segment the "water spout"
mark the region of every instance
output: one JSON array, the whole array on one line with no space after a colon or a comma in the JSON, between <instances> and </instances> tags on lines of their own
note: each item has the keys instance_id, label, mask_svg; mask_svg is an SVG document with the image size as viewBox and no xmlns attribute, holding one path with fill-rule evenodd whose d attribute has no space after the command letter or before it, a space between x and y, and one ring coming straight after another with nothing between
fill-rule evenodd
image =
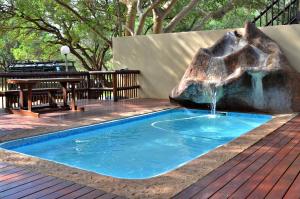
<instances>
[{"instance_id":1,"label":"water spout","mask_svg":"<svg viewBox=\"0 0 300 199\"><path fill-rule=\"evenodd\" d=\"M211 114L212 116L216 115L217 96L217 89L216 84L212 83L207 83L205 84L204 85L204 91L208 99L208 101L210 104Z\"/></svg>"},{"instance_id":2,"label":"water spout","mask_svg":"<svg viewBox=\"0 0 300 199\"><path fill-rule=\"evenodd\" d=\"M224 60L220 57L212 57L210 60L208 68L206 72L207 78L207 80L205 82L204 88L207 96L209 99L211 111L211 115L214 116L216 115L217 95L217 89L218 91L217 85L221 83L226 77L227 75L227 71L226 66Z\"/></svg>"},{"instance_id":3,"label":"water spout","mask_svg":"<svg viewBox=\"0 0 300 199\"><path fill-rule=\"evenodd\" d=\"M215 87L213 90L212 88L211 103L211 115L215 116L216 115L216 111L217 97L217 90Z\"/></svg>"}]
</instances>

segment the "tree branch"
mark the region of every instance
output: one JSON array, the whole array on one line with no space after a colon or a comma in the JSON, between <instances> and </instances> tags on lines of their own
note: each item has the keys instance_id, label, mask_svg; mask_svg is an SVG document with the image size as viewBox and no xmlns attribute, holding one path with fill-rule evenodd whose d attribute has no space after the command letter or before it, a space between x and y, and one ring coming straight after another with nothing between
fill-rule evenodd
<instances>
[{"instance_id":1,"label":"tree branch","mask_svg":"<svg viewBox=\"0 0 300 199\"><path fill-rule=\"evenodd\" d=\"M191 10L195 7L197 3L199 3L200 0L190 0L190 2L175 16L169 23L164 30L165 33L168 33L173 31L178 23L187 15L188 15Z\"/></svg>"},{"instance_id":2,"label":"tree branch","mask_svg":"<svg viewBox=\"0 0 300 199\"><path fill-rule=\"evenodd\" d=\"M192 29L193 31L200 30L202 29L205 23L209 20L213 18L214 19L218 19L222 18L230 11L234 9L234 0L229 0L226 5L225 5L221 7L217 10L213 12L211 12L205 15L203 19L195 25Z\"/></svg>"},{"instance_id":3,"label":"tree branch","mask_svg":"<svg viewBox=\"0 0 300 199\"><path fill-rule=\"evenodd\" d=\"M135 1L131 2L130 2L126 4L127 10L126 25L124 26L125 30L125 36L133 36L134 34L135 20L137 12L137 2Z\"/></svg>"},{"instance_id":4,"label":"tree branch","mask_svg":"<svg viewBox=\"0 0 300 199\"><path fill-rule=\"evenodd\" d=\"M163 22L166 17L170 12L178 0L170 0L164 5L162 9L158 7L157 7L152 10L153 12L153 24L154 22L153 29L153 33L157 34L162 32L163 26Z\"/></svg>"},{"instance_id":5,"label":"tree branch","mask_svg":"<svg viewBox=\"0 0 300 199\"><path fill-rule=\"evenodd\" d=\"M108 39L94 27L94 26L90 24L88 20L82 16L75 10L69 6L69 5L65 3L60 0L53 0L56 2L60 5L67 9L72 13L79 19L84 23L88 25L91 30L92 30L102 39L108 44L111 46L112 46L112 44L111 40Z\"/></svg>"},{"instance_id":6,"label":"tree branch","mask_svg":"<svg viewBox=\"0 0 300 199\"><path fill-rule=\"evenodd\" d=\"M141 6L141 0L138 0L138 4L137 4L139 16L139 24L136 32L136 36L137 35L143 34L142 33L144 26L146 18L154 8L155 8L162 2L164 1L162 0L157 0L153 3L148 6L144 12L142 11Z\"/></svg>"}]
</instances>

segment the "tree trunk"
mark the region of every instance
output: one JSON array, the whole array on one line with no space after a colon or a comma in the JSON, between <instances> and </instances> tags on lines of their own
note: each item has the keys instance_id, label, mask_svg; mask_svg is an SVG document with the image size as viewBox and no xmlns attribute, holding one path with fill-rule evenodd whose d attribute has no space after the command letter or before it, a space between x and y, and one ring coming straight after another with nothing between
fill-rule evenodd
<instances>
[{"instance_id":1,"label":"tree trunk","mask_svg":"<svg viewBox=\"0 0 300 199\"><path fill-rule=\"evenodd\" d=\"M150 5L149 6L143 13L142 10L138 5L138 8L136 9L139 9L139 22L138 27L136 33L136 35L141 35L145 24L146 18L150 13L150 12L158 6L160 6L158 5L164 1L162 0L158 0L154 2Z\"/></svg>"},{"instance_id":2,"label":"tree trunk","mask_svg":"<svg viewBox=\"0 0 300 199\"><path fill-rule=\"evenodd\" d=\"M82 65L85 69L89 71L92 70L92 66L91 68L84 59L74 48L70 47L70 52L75 56L81 61Z\"/></svg>"},{"instance_id":3,"label":"tree trunk","mask_svg":"<svg viewBox=\"0 0 300 199\"><path fill-rule=\"evenodd\" d=\"M156 9L153 9L153 32L154 34L158 34L162 32L163 26L163 19L157 11L156 13Z\"/></svg>"},{"instance_id":4,"label":"tree trunk","mask_svg":"<svg viewBox=\"0 0 300 199\"><path fill-rule=\"evenodd\" d=\"M163 20L161 18L157 18L154 22L153 31L154 34L157 34L162 33L163 27Z\"/></svg>"},{"instance_id":5,"label":"tree trunk","mask_svg":"<svg viewBox=\"0 0 300 199\"><path fill-rule=\"evenodd\" d=\"M158 34L163 32L163 22L168 14L169 14L174 6L178 0L170 0L172 1L168 1L162 8L159 8L157 7L153 9L153 33Z\"/></svg>"},{"instance_id":6,"label":"tree trunk","mask_svg":"<svg viewBox=\"0 0 300 199\"><path fill-rule=\"evenodd\" d=\"M127 4L127 10L126 23L126 27L124 31L125 31L125 36L133 36L134 34L135 20L137 12L137 2L135 1L133 2L131 2Z\"/></svg>"},{"instance_id":7,"label":"tree trunk","mask_svg":"<svg viewBox=\"0 0 300 199\"><path fill-rule=\"evenodd\" d=\"M121 14L122 16L121 11L121 9L119 0L115 0L115 5L117 8L116 7L116 12L117 20L116 25L118 28L117 27L118 36L122 36L122 27Z\"/></svg>"}]
</instances>

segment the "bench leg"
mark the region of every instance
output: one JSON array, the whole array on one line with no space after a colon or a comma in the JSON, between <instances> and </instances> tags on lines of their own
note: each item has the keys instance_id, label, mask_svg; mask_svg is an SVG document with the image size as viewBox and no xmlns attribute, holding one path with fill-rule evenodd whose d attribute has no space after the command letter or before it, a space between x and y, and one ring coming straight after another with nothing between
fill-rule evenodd
<instances>
[{"instance_id":1,"label":"bench leg","mask_svg":"<svg viewBox=\"0 0 300 199\"><path fill-rule=\"evenodd\" d=\"M19 95L19 106L22 111L24 108L24 86L22 85L20 86Z\"/></svg>"},{"instance_id":2,"label":"bench leg","mask_svg":"<svg viewBox=\"0 0 300 199\"><path fill-rule=\"evenodd\" d=\"M53 108L58 106L57 105L55 101L55 96L54 98L55 94L53 91L48 91L48 98L49 106Z\"/></svg>"},{"instance_id":3,"label":"bench leg","mask_svg":"<svg viewBox=\"0 0 300 199\"><path fill-rule=\"evenodd\" d=\"M71 110L74 111L77 109L75 101L76 100L75 97L75 85L73 82L71 85L71 96L72 94L71 99Z\"/></svg>"},{"instance_id":4,"label":"bench leg","mask_svg":"<svg viewBox=\"0 0 300 199\"><path fill-rule=\"evenodd\" d=\"M28 111L31 112L32 110L32 85L28 85L28 98L27 102L28 106Z\"/></svg>"},{"instance_id":5,"label":"bench leg","mask_svg":"<svg viewBox=\"0 0 300 199\"><path fill-rule=\"evenodd\" d=\"M63 99L63 105L64 107L68 107L67 100L67 83L65 82L61 82L62 87Z\"/></svg>"},{"instance_id":6,"label":"bench leg","mask_svg":"<svg viewBox=\"0 0 300 199\"><path fill-rule=\"evenodd\" d=\"M10 100L10 96L8 95L6 96L5 97L5 105L7 109L10 108L11 108Z\"/></svg>"}]
</instances>

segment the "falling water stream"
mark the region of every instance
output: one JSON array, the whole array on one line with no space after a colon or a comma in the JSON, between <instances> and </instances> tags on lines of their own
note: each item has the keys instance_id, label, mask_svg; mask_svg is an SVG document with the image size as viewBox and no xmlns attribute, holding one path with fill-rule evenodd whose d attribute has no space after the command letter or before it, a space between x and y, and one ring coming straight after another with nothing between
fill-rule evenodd
<instances>
[{"instance_id":1,"label":"falling water stream","mask_svg":"<svg viewBox=\"0 0 300 199\"><path fill-rule=\"evenodd\" d=\"M265 78L266 73L262 71L253 71L248 73L251 75L252 92L252 96L253 104L256 108L261 109L264 107L264 99L263 80L264 76ZM268 55L256 47L253 47L253 49L259 57L258 62L259 60L258 67L261 68L261 69L267 67L268 59L269 59L269 55Z\"/></svg>"},{"instance_id":2,"label":"falling water stream","mask_svg":"<svg viewBox=\"0 0 300 199\"><path fill-rule=\"evenodd\" d=\"M217 90L215 87L213 90L212 88L212 92L211 95L212 93L211 100L211 115L215 116L216 115L216 111L217 97Z\"/></svg>"},{"instance_id":3,"label":"falling water stream","mask_svg":"<svg viewBox=\"0 0 300 199\"><path fill-rule=\"evenodd\" d=\"M207 79L205 83L204 90L206 93L209 99L211 111L211 115L214 116L216 115L217 95L217 90L218 90L216 86L219 83L226 77L227 73L227 71L226 66L222 57L215 57L211 58L207 71Z\"/></svg>"},{"instance_id":4,"label":"falling water stream","mask_svg":"<svg viewBox=\"0 0 300 199\"><path fill-rule=\"evenodd\" d=\"M254 72L250 73L251 77L252 77L251 80L253 92L252 93L253 104L256 108L260 109L263 108L264 104L264 98L263 87L262 80L263 78L266 74L262 72Z\"/></svg>"},{"instance_id":5,"label":"falling water stream","mask_svg":"<svg viewBox=\"0 0 300 199\"><path fill-rule=\"evenodd\" d=\"M210 103L211 115L214 116L216 115L217 96L217 91L216 84L214 83L205 82L207 83L203 84L203 90L205 93L205 94L207 97L208 102Z\"/></svg>"}]
</instances>

